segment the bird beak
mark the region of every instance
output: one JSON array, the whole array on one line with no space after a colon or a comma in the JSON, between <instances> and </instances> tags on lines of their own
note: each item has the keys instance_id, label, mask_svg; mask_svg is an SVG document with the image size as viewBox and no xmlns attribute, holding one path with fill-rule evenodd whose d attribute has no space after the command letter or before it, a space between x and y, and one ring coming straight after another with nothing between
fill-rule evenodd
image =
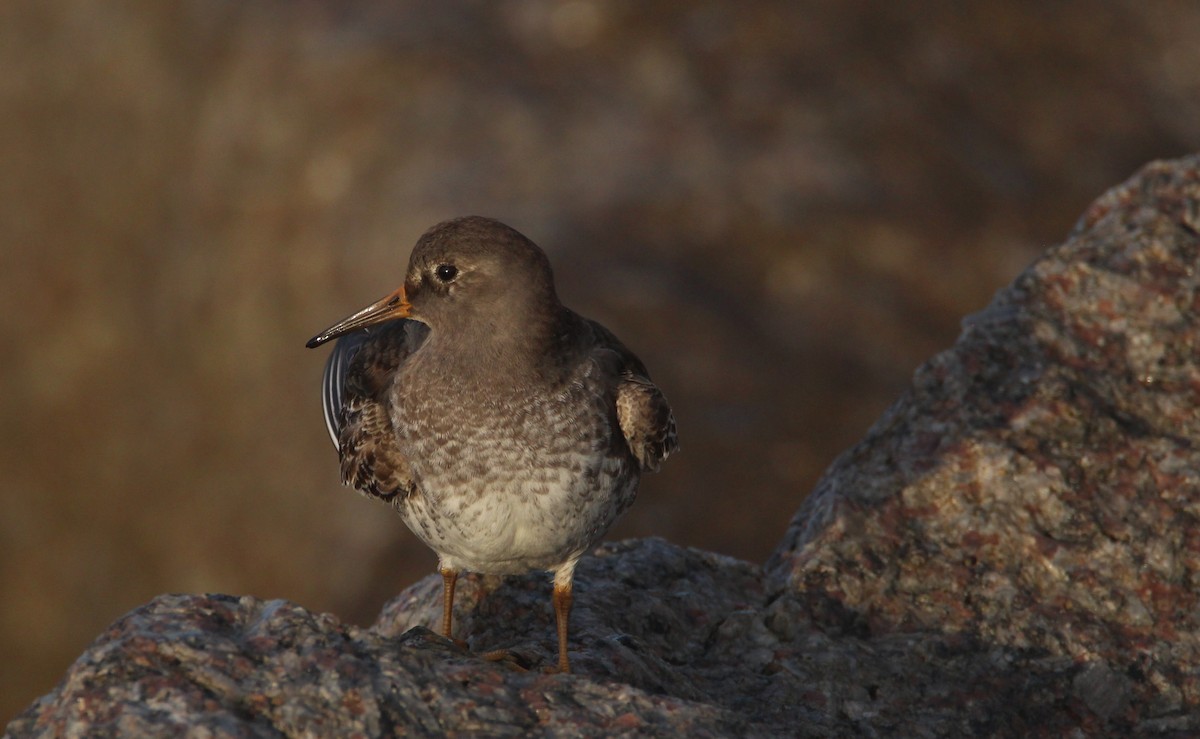
<instances>
[{"instance_id":1,"label":"bird beak","mask_svg":"<svg viewBox=\"0 0 1200 739\"><path fill-rule=\"evenodd\" d=\"M412 308L406 297L404 286L375 303L359 311L337 323L310 339L305 346L314 348L328 341L358 329L393 319L405 318L410 315Z\"/></svg>"}]
</instances>

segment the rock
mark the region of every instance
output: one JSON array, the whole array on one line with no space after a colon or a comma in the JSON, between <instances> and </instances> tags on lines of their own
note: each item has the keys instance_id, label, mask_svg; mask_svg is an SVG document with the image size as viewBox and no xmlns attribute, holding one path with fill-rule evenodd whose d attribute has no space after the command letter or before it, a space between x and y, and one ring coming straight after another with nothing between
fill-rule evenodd
<instances>
[{"instance_id":1,"label":"rock","mask_svg":"<svg viewBox=\"0 0 1200 739\"><path fill-rule=\"evenodd\" d=\"M575 627L576 675L558 676L484 661L425 627L440 616L440 582L431 577L402 594L370 629L357 628L286 602L220 595L165 595L121 618L77 661L62 684L8 727L9 735L176 735L186 729L215 736L273 735L376 736L408 731L419 734L471 733L520 736L534 729L572 735L607 735L633 730L712 735L753 732L766 725L715 692L718 685L734 685L722 661L734 639L717 635L729 614L753 609L762 599L757 567L652 539L602 547L578 574ZM548 579L532 576L496 582L470 575L460 582L461 625L477 650L514 645L540 664L555 663ZM709 653L708 644L720 640L723 649Z\"/></svg>"},{"instance_id":2,"label":"rock","mask_svg":"<svg viewBox=\"0 0 1200 739\"><path fill-rule=\"evenodd\" d=\"M1132 698L1099 709L1086 688L1085 704L1119 726L1131 726L1139 716L1193 710L1200 698L1200 412L1200 176L1197 156L1175 162L1154 164L1092 204L1069 238L1030 267L985 310L967 320L958 343L917 370L911 389L860 442L833 465L797 515L769 567L772 593L797 594L819 624L870 635L927 630L1006 649L1107 665L1107 674L1129 676ZM1076 688L1097 682L1081 675Z\"/></svg>"},{"instance_id":3,"label":"rock","mask_svg":"<svg viewBox=\"0 0 1200 739\"><path fill-rule=\"evenodd\" d=\"M160 597L116 622L77 660L58 687L11 722L9 736L198 734L216 736L449 734L898 735L1024 735L1200 732L1200 526L1200 326L1200 156L1150 166L1091 206L1065 244L1051 250L965 325L958 343L919 369L909 390L855 447L838 459L803 505L765 568L653 539L605 545L579 565L572 633L573 675L544 675L555 654L548 577L463 578L455 617L473 652L508 647L533 670L487 661L428 630L440 617L440 581L433 575L397 596L371 628L357 628L289 603L218 595Z\"/></svg>"}]
</instances>

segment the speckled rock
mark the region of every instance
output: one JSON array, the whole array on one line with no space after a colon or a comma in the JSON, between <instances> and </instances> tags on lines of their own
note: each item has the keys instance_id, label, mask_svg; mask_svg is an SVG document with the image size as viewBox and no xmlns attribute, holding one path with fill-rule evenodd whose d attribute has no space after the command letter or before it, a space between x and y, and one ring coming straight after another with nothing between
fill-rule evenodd
<instances>
[{"instance_id":1,"label":"speckled rock","mask_svg":"<svg viewBox=\"0 0 1200 739\"><path fill-rule=\"evenodd\" d=\"M351 736L473 734L508 736L539 730L553 734L595 736L635 732L713 735L768 732L768 724L737 706L748 696L719 694L724 672L706 648L712 641L746 640L725 626L730 614L752 611L762 600L758 567L652 539L603 547L580 568L576 597L576 675L547 675L537 668L555 661L548 578L539 576L494 580L470 576L460 582L461 626L477 649L510 646L535 669L486 661L423 626L439 617L440 580L429 577L397 598L371 629L356 628L288 602L221 595L172 595L159 597L113 624L76 663L60 686L7 727L10 736L175 736L185 729L207 736Z\"/></svg>"},{"instance_id":2,"label":"speckled rock","mask_svg":"<svg viewBox=\"0 0 1200 739\"><path fill-rule=\"evenodd\" d=\"M470 651L429 631L440 616L440 580L430 576L395 598L371 628L356 628L289 603L217 595L160 597L118 621L83 654L57 687L10 723L8 736L158 735L247 736L381 736L405 734L770 736L1187 735L1200 731L1200 528L1200 327L1200 157L1151 165L1092 205L1066 243L1050 251L965 325L960 341L917 371L912 387L858 445L839 458L798 512L776 553L764 567L651 539L604 545L578 568L572 635L572 676L543 674L555 655L548 578L538 575L504 579L469 577L460 582L456 621ZM510 648L517 663L483 661L475 652Z\"/></svg>"}]
</instances>

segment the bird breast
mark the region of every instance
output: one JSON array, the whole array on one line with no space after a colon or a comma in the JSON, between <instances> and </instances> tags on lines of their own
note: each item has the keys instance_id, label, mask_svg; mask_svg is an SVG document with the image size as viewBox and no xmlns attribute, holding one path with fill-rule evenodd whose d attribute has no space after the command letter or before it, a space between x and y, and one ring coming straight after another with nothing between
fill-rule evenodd
<instances>
[{"instance_id":1,"label":"bird breast","mask_svg":"<svg viewBox=\"0 0 1200 739\"><path fill-rule=\"evenodd\" d=\"M571 478L583 479L595 473L616 432L615 413L598 412L606 400L588 385L586 373L553 388L495 383L415 371L399 375L393 391L393 425L420 487L428 494L435 494L440 487L487 489L502 486L514 493L539 494L550 492L546 488L563 486Z\"/></svg>"},{"instance_id":2,"label":"bird breast","mask_svg":"<svg viewBox=\"0 0 1200 739\"><path fill-rule=\"evenodd\" d=\"M505 388L421 372L400 373L393 391L392 416L401 450L408 460L418 492L400 511L408 526L445 560L479 572L512 572L552 568L591 546L630 503L636 493L637 467L622 441L611 398L596 381L596 368L585 364L559 385Z\"/></svg>"}]
</instances>

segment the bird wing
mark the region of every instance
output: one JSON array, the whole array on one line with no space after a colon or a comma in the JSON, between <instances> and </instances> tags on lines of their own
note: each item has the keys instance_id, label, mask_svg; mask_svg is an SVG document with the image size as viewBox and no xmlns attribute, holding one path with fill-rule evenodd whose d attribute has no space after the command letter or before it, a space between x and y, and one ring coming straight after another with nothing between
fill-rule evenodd
<instances>
[{"instance_id":1,"label":"bird wing","mask_svg":"<svg viewBox=\"0 0 1200 739\"><path fill-rule=\"evenodd\" d=\"M671 408L661 390L647 377L631 372L626 372L618 389L616 403L618 420L624 437L642 469L646 471L657 471L662 461L678 448L676 424Z\"/></svg>"},{"instance_id":2,"label":"bird wing","mask_svg":"<svg viewBox=\"0 0 1200 739\"><path fill-rule=\"evenodd\" d=\"M596 338L597 351L614 359L619 378L615 400L617 419L626 443L643 471L657 471L662 461L679 448L675 418L666 397L650 378L644 364L607 329L599 323L589 320Z\"/></svg>"},{"instance_id":3,"label":"bird wing","mask_svg":"<svg viewBox=\"0 0 1200 739\"><path fill-rule=\"evenodd\" d=\"M368 329L344 336L336 341L326 361L322 381L322 407L325 424L335 449L340 449L339 435L344 423L342 416L344 404L343 394L345 386L345 377L349 364L371 333Z\"/></svg>"},{"instance_id":4,"label":"bird wing","mask_svg":"<svg viewBox=\"0 0 1200 739\"><path fill-rule=\"evenodd\" d=\"M388 396L395 373L424 337L423 326L407 320L396 320L349 334L338 340L326 364L322 392L326 425L340 456L342 481L367 495L389 502L408 495L414 487L408 463L398 448L395 429L387 409Z\"/></svg>"}]
</instances>

